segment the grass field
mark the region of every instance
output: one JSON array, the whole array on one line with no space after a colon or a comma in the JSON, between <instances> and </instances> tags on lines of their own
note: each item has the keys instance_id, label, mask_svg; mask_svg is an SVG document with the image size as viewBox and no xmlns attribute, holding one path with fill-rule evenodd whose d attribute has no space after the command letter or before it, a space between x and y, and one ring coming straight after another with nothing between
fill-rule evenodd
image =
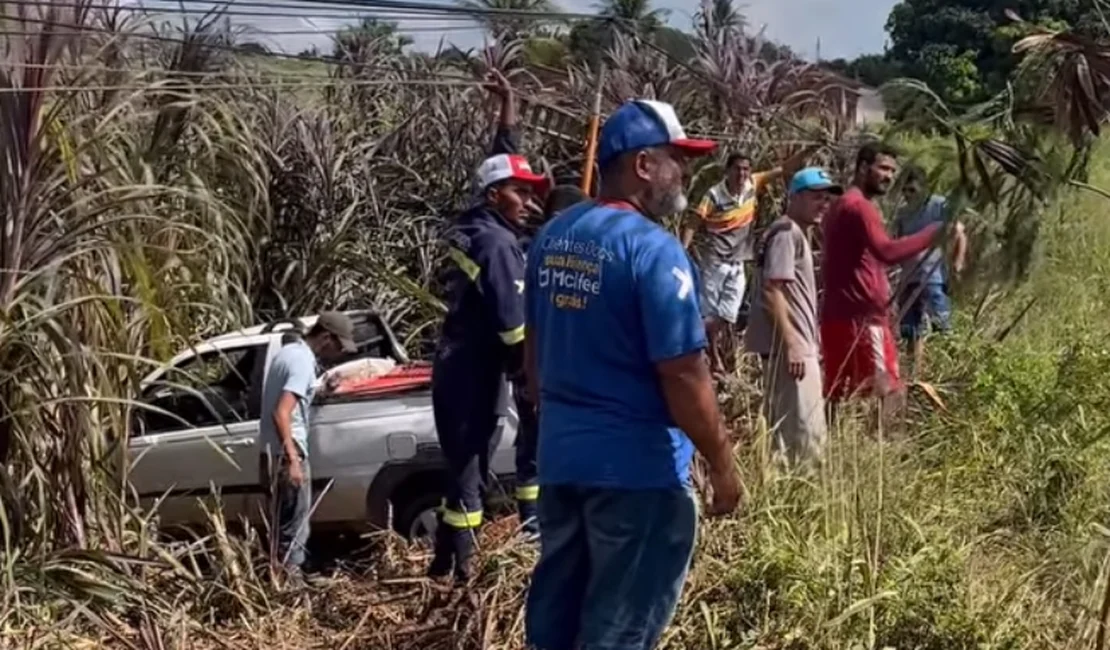
<instances>
[{"instance_id":1,"label":"grass field","mask_svg":"<svg viewBox=\"0 0 1110 650\"><path fill-rule=\"evenodd\" d=\"M1035 268L1028 282L1015 291L965 285L954 336L932 342L928 379L937 387L944 409L915 392L907 419L882 432L864 431L864 414L850 418L835 432L824 469L807 477L782 476L769 469L764 434L753 414L756 401L750 372L729 382L727 409L734 419L748 495L741 514L705 524L683 602L662 647L673 650L734 649L1085 649L1097 647L1106 600L1110 531L1106 526L1110 488L1110 410L1106 258L1110 237L1104 198L1071 192L1047 213ZM306 599L275 590L259 568L256 542L217 535L173 559L174 570L137 570L131 574L143 597L96 610L104 625L63 624L50 633L26 628L2 631L13 647L80 647L130 647L516 649L522 647L522 595L535 551L512 542L513 519L487 527L483 534L483 568L469 595L441 590L420 580L426 551L390 537L368 540L370 550ZM1098 156L1091 182L1110 187L1110 157ZM43 624L61 613L43 603ZM1036 301L1015 326L1015 320L1035 296Z\"/></svg>"},{"instance_id":2,"label":"grass field","mask_svg":"<svg viewBox=\"0 0 1110 650\"><path fill-rule=\"evenodd\" d=\"M393 43L372 38L345 67L227 55L228 35L213 21L153 48L113 27L97 38L57 35L32 22L4 37L11 55L0 80L5 165L0 167L0 304L0 648L517 650L523 646L522 596L536 551L513 542L513 518L482 531L482 570L469 593L442 591L421 579L427 551L387 536L367 539L330 582L306 596L282 592L267 575L257 539L228 535L216 509L212 534L189 543L165 543L118 471L140 378L192 342L259 320L347 307L374 308L394 325L414 355L426 355L440 316L441 229L453 210L469 202L473 163L487 151L493 102L475 83L485 66L504 70L523 93L559 98L561 109L586 111L599 87L607 110L629 97L650 95L673 103L691 130L719 134L763 166L820 143L813 160L844 173L860 141L840 95L826 97L827 78L794 59L766 63L739 26L703 25L694 36L698 56L681 67L636 38L613 37L606 74L574 62L564 79L529 79L525 40L499 40L480 52L436 59L398 55ZM1056 106L1052 124L1007 96L962 116L919 88L929 109L894 127L947 187L963 169L967 201L983 214L969 218L974 276L957 283L956 331L930 345L927 379L936 389L936 399L916 390L904 417L880 432L863 426L871 414L850 412L834 434L823 469L805 477L774 473L757 413L758 379L752 363L721 387L747 486L747 504L735 517L705 523L683 603L662 645L669 650L1105 649L1104 624L1110 612L1110 448L1110 368L1106 257L1110 242L1106 197L1056 189L1075 180L1064 171L1093 126L1074 119L1104 116L1104 107ZM1078 79L1091 60L1066 54L1067 41L1039 34L1046 51L1025 82ZM578 146L531 132L522 144L531 159L578 168ZM1110 146L1092 158L1090 184L1110 189ZM62 2L39 6L75 23L100 21ZM1025 211L1040 193L1056 197L1047 210ZM709 183L713 162L693 174Z\"/></svg>"}]
</instances>

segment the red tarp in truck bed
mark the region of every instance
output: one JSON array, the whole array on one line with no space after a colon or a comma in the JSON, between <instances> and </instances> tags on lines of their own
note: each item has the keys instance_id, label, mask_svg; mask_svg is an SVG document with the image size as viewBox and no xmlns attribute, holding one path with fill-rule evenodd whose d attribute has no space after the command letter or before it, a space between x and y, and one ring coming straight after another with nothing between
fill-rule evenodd
<instances>
[{"instance_id":1,"label":"red tarp in truck bed","mask_svg":"<svg viewBox=\"0 0 1110 650\"><path fill-rule=\"evenodd\" d=\"M417 362L404 366L399 366L387 373L373 378L353 380L341 382L333 394L337 396L351 397L362 396L374 396L414 389L427 387L431 385L432 368L430 363Z\"/></svg>"}]
</instances>

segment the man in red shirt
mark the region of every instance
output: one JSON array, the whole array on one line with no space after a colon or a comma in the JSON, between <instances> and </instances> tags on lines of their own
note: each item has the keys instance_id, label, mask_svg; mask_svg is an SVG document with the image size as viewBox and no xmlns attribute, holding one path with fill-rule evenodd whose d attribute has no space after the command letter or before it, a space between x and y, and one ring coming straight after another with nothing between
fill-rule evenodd
<instances>
[{"instance_id":1,"label":"man in red shirt","mask_svg":"<svg viewBox=\"0 0 1110 650\"><path fill-rule=\"evenodd\" d=\"M855 396L885 397L902 392L896 345L890 325L890 290L886 267L898 264L929 248L939 236L940 224L932 224L914 235L898 239L888 238L880 212L873 200L889 191L897 169L896 151L884 145L867 144L858 151L852 185L831 209L823 224L821 271L824 287L820 316L820 329L826 397L833 402Z\"/></svg>"}]
</instances>

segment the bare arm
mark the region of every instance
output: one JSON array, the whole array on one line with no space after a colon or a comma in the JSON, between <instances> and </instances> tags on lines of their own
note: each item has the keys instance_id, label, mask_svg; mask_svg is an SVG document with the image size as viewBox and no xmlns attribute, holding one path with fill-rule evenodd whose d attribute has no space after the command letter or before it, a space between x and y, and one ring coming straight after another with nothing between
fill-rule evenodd
<instances>
[{"instance_id":1,"label":"bare arm","mask_svg":"<svg viewBox=\"0 0 1110 650\"><path fill-rule=\"evenodd\" d=\"M689 249L696 231L696 224L694 220L698 218L695 216L690 216L684 223L681 232L681 243L684 249Z\"/></svg>"},{"instance_id":2,"label":"bare arm","mask_svg":"<svg viewBox=\"0 0 1110 650\"><path fill-rule=\"evenodd\" d=\"M499 128L507 130L515 129L518 123L518 117L517 106L514 93L511 84L506 80L503 85L504 90L501 96L501 103L499 123Z\"/></svg>"},{"instance_id":3,"label":"bare arm","mask_svg":"<svg viewBox=\"0 0 1110 650\"><path fill-rule=\"evenodd\" d=\"M499 116L493 139L490 148L490 155L509 154L519 153L519 144L516 129L518 122L518 115L515 97L511 84L501 72L495 69L491 69L487 76L484 86L490 93L500 98Z\"/></svg>"},{"instance_id":4,"label":"bare arm","mask_svg":"<svg viewBox=\"0 0 1110 650\"><path fill-rule=\"evenodd\" d=\"M297 405L298 397L290 391L284 391L281 396L272 414L272 419L282 446L285 457L291 461L295 459L299 460L300 454L292 434L292 414Z\"/></svg>"},{"instance_id":5,"label":"bare arm","mask_svg":"<svg viewBox=\"0 0 1110 650\"><path fill-rule=\"evenodd\" d=\"M957 221L954 225L953 260L953 267L956 273L961 273L965 267L966 263L966 257L968 245L968 241L965 228L962 222Z\"/></svg>"},{"instance_id":6,"label":"bare arm","mask_svg":"<svg viewBox=\"0 0 1110 650\"><path fill-rule=\"evenodd\" d=\"M757 176L758 179L757 186L780 177L790 178L795 173L803 166L807 158L821 147L821 144L808 146L786 160L782 164L764 172L760 172Z\"/></svg>"},{"instance_id":7,"label":"bare arm","mask_svg":"<svg viewBox=\"0 0 1110 650\"><path fill-rule=\"evenodd\" d=\"M713 202L708 192L698 204L696 208L690 211L686 216L680 236L680 240L683 248L688 250L692 242L697 231L702 225L703 220L709 216L713 209Z\"/></svg>"},{"instance_id":8,"label":"bare arm","mask_svg":"<svg viewBox=\"0 0 1110 650\"><path fill-rule=\"evenodd\" d=\"M799 340L799 336L789 318L788 304L783 290L784 280L766 280L763 289L768 311L776 330L788 348L792 348Z\"/></svg>"},{"instance_id":9,"label":"bare arm","mask_svg":"<svg viewBox=\"0 0 1110 650\"><path fill-rule=\"evenodd\" d=\"M705 457L714 472L734 471L731 446L718 408L717 399L712 380L703 353L700 351L658 363L656 366L669 412L676 425L686 433L698 451Z\"/></svg>"}]
</instances>

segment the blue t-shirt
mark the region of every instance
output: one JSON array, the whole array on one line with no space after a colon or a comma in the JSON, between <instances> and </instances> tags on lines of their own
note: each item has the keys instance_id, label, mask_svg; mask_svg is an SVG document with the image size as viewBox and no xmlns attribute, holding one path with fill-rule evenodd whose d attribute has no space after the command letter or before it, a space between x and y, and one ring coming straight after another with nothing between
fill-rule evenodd
<instances>
[{"instance_id":1,"label":"blue t-shirt","mask_svg":"<svg viewBox=\"0 0 1110 650\"><path fill-rule=\"evenodd\" d=\"M265 377L261 399L261 414L258 445L260 453L276 456L284 455L282 444L274 423L273 414L284 392L290 392L298 399L291 418L291 434L302 454L308 456L308 430L309 412L314 394L316 374L316 358L309 346L302 340L287 344L281 348L272 361Z\"/></svg>"},{"instance_id":2,"label":"blue t-shirt","mask_svg":"<svg viewBox=\"0 0 1110 650\"><path fill-rule=\"evenodd\" d=\"M540 389L539 483L635 489L685 487L689 482L693 445L671 419L654 364L700 351L707 345L698 303L697 275L683 247L673 235L631 208L588 202L574 206L541 228L529 250L526 277L526 327L535 340Z\"/></svg>"},{"instance_id":3,"label":"blue t-shirt","mask_svg":"<svg viewBox=\"0 0 1110 650\"><path fill-rule=\"evenodd\" d=\"M939 195L932 195L923 205L903 210L898 213L895 223L895 233L898 238L915 234L933 223L944 222L947 212L947 199ZM902 268L910 282L922 284L943 284L946 280L946 273L943 252L939 247L933 247L917 255L903 263Z\"/></svg>"}]
</instances>

